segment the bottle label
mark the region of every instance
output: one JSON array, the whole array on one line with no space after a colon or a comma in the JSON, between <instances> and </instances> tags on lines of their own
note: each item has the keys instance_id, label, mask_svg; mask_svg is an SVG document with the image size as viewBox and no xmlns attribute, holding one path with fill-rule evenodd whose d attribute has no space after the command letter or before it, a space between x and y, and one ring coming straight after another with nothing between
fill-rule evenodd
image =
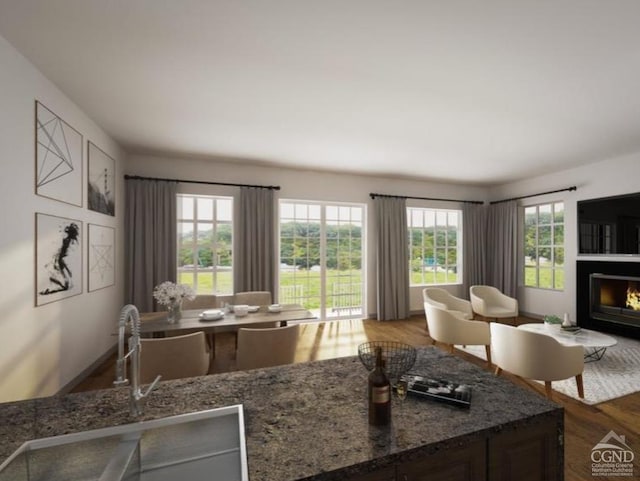
<instances>
[{"instance_id":1,"label":"bottle label","mask_svg":"<svg viewBox=\"0 0 640 481\"><path fill-rule=\"evenodd\" d=\"M390 401L390 389L388 385L386 386L376 387L372 387L371 392L371 399L373 403L386 403Z\"/></svg>"}]
</instances>

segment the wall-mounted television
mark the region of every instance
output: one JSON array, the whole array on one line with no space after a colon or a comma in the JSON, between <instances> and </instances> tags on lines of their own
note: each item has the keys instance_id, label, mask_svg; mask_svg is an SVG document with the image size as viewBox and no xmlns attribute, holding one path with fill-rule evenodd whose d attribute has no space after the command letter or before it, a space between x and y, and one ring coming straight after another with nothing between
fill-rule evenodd
<instances>
[{"instance_id":1,"label":"wall-mounted television","mask_svg":"<svg viewBox=\"0 0 640 481\"><path fill-rule=\"evenodd\" d=\"M587 254L640 255L640 192L632 194L578 201L577 205L578 213L578 254Z\"/></svg>"}]
</instances>

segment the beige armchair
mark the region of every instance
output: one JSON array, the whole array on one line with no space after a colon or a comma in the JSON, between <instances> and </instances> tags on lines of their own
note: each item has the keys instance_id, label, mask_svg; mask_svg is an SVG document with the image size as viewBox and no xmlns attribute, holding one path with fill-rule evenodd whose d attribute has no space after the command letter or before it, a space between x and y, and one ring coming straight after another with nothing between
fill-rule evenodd
<instances>
[{"instance_id":1,"label":"beige armchair","mask_svg":"<svg viewBox=\"0 0 640 481\"><path fill-rule=\"evenodd\" d=\"M491 339L489 325L483 321L466 320L461 318L457 315L450 311L433 306L425 302L424 307L426 316L429 335L434 341L440 342L448 345L450 352L453 352L454 345L485 345L488 367L491 367L492 362L490 345Z\"/></svg>"},{"instance_id":2,"label":"beige armchair","mask_svg":"<svg viewBox=\"0 0 640 481\"><path fill-rule=\"evenodd\" d=\"M514 318L516 320L518 316L518 303L517 299L512 298L504 294L498 289L491 286L477 285L470 287L470 298L472 307L474 312L485 318L490 319Z\"/></svg>"},{"instance_id":3,"label":"beige armchair","mask_svg":"<svg viewBox=\"0 0 640 481\"><path fill-rule=\"evenodd\" d=\"M151 383L157 375L161 375L163 380L205 375L208 373L211 359L210 350L203 332L199 331L189 334L164 338L141 339L140 383Z\"/></svg>"},{"instance_id":4,"label":"beige armchair","mask_svg":"<svg viewBox=\"0 0 640 481\"><path fill-rule=\"evenodd\" d=\"M284 327L256 329L242 328L238 329L237 362L238 370L245 370L294 363L300 326L295 325Z\"/></svg>"},{"instance_id":5,"label":"beige armchair","mask_svg":"<svg viewBox=\"0 0 640 481\"><path fill-rule=\"evenodd\" d=\"M435 307L447 310L464 319L473 319L473 312L471 303L469 301L454 296L444 289L440 288L431 287L423 289L423 301Z\"/></svg>"},{"instance_id":6,"label":"beige armchair","mask_svg":"<svg viewBox=\"0 0 640 481\"><path fill-rule=\"evenodd\" d=\"M523 378L544 381L546 396L552 398L552 381L563 380L575 376L578 393L580 398L584 397L582 373L584 368L583 346L569 346L563 345L550 336L544 334L528 331L511 326L492 322L490 325L493 360L496 366L496 376L504 370Z\"/></svg>"}]
</instances>

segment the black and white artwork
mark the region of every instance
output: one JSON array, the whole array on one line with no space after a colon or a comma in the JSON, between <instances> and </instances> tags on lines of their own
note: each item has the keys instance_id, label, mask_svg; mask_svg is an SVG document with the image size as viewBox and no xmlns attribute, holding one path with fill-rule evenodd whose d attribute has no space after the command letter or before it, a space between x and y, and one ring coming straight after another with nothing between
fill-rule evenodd
<instances>
[{"instance_id":1,"label":"black and white artwork","mask_svg":"<svg viewBox=\"0 0 640 481\"><path fill-rule=\"evenodd\" d=\"M82 207L83 194L82 189L82 162L83 139L81 134L37 100L36 103L36 194L70 204Z\"/></svg>"},{"instance_id":2,"label":"black and white artwork","mask_svg":"<svg viewBox=\"0 0 640 481\"><path fill-rule=\"evenodd\" d=\"M39 213L36 213L36 307L82 293L82 221Z\"/></svg>"},{"instance_id":3,"label":"black and white artwork","mask_svg":"<svg viewBox=\"0 0 640 481\"><path fill-rule=\"evenodd\" d=\"M108 215L115 216L115 161L89 140L88 145L88 162L89 166L88 181L88 209L96 211Z\"/></svg>"},{"instance_id":4,"label":"black and white artwork","mask_svg":"<svg viewBox=\"0 0 640 481\"><path fill-rule=\"evenodd\" d=\"M115 284L115 229L110 227L102 226L94 224L88 224L88 291L92 291L110 286Z\"/></svg>"}]
</instances>

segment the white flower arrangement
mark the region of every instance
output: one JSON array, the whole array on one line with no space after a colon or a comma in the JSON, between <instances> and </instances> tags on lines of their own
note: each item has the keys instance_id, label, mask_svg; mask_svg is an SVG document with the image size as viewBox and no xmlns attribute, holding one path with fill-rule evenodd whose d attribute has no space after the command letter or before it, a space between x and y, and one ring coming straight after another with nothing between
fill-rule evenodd
<instances>
[{"instance_id":1,"label":"white flower arrangement","mask_svg":"<svg viewBox=\"0 0 640 481\"><path fill-rule=\"evenodd\" d=\"M169 305L175 303L176 301L181 302L185 299L192 300L194 299L196 295L193 289L189 285L183 284L178 284L168 281L166 281L155 287L153 294L154 298L162 305Z\"/></svg>"}]
</instances>

